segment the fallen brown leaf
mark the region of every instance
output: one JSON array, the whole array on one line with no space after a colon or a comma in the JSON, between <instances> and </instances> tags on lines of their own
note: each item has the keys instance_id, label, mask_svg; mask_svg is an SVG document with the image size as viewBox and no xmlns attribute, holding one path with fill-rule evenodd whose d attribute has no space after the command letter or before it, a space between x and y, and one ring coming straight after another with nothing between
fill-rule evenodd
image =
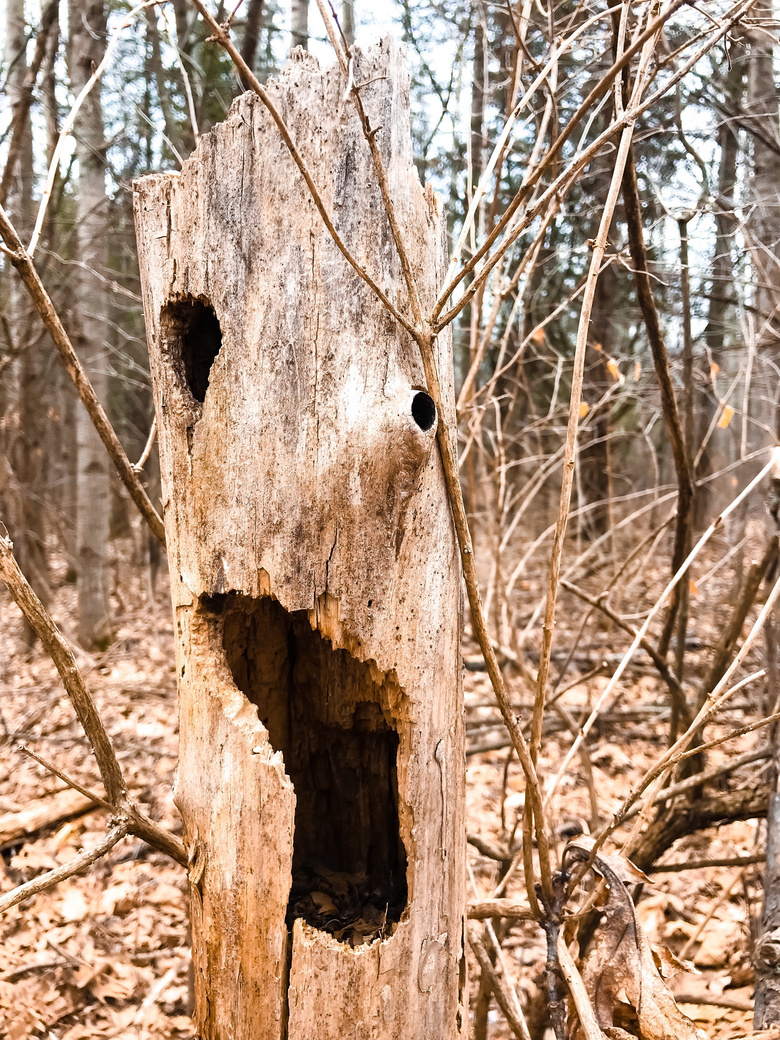
<instances>
[{"instance_id":1,"label":"fallen brown leaf","mask_svg":"<svg viewBox=\"0 0 780 1040\"><path fill-rule=\"evenodd\" d=\"M706 1035L681 1011L655 966L651 946L638 924L632 900L623 880L623 876L635 877L635 873L625 866L629 862L620 856L595 856L593 868L607 883L608 892L602 920L587 951L582 968L582 978L593 1005L599 1026L611 1040L629 1040L632 1036L644 1040L707 1040ZM582 861L589 859L593 840L578 838L567 846L567 858ZM572 1036L579 1039L583 1035L578 1025Z\"/></svg>"}]
</instances>

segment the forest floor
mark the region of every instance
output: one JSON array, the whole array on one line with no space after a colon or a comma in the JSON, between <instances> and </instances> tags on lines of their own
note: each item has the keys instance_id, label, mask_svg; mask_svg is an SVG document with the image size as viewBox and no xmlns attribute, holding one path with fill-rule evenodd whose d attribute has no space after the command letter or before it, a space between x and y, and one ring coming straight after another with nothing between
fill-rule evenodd
<instances>
[{"instance_id":1,"label":"forest floor","mask_svg":"<svg viewBox=\"0 0 780 1040\"><path fill-rule=\"evenodd\" d=\"M86 872L9 910L0 920L0 1035L11 1040L40 1036L54 1040L186 1038L193 1034L188 1005L187 885L183 869L135 839L126 839ZM53 666L39 646L26 650L19 613L3 588L0 599L0 889L6 891L96 845L105 836L106 814L100 809L86 810L59 781L18 749L23 744L94 791L101 791L97 770ZM176 831L181 827L171 793L177 757L177 715L172 623L164 578L151 599L129 563L130 545L117 543L114 576L117 633L112 646L102 654L77 651L78 661L113 740L133 798L150 816ZM679 974L670 985L687 1000L682 1007L715 1040L750 1034L752 990L751 943L761 905L761 863L755 865L654 872L637 903L637 917L651 938L694 964L697 973ZM609 818L635 781L667 744L669 711L665 688L642 654L588 741L594 782L589 789L577 759L550 804L560 852L567 834ZM503 741L487 678L478 668L476 648L466 646L466 697L468 830L484 842L506 847L523 803L523 781L516 761L508 761L506 747L477 751ZM578 637L579 612L566 599L556 631L556 646L576 648L564 685L627 647L628 637L597 619ZM688 836L661 858L667 864L717 857L748 856L763 852L763 823L749 820ZM505 974L535 1021L545 946L534 925L514 925L503 940ZM723 570L707 589L710 622L692 626L689 675L701 675L729 611L730 582ZM470 900L494 895L498 865L470 844ZM574 686L565 696L566 707L580 721L608 680L600 673ZM539 773L554 776L572 739L567 730L553 726L544 741ZM74 630L75 589L56 576L52 615L69 638ZM749 695L722 716L711 732L725 732L757 716ZM760 746L766 736L762 729L713 752L709 765ZM641 599L659 577L643 573L622 595ZM755 783L764 764L758 761L728 780L731 786ZM499 1012L490 1010L490 1040L510 1036ZM502 894L522 899L522 870L511 877ZM529 702L519 676L508 673L516 702ZM529 603L541 590L526 582ZM56 821L42 828L39 812Z\"/></svg>"}]
</instances>

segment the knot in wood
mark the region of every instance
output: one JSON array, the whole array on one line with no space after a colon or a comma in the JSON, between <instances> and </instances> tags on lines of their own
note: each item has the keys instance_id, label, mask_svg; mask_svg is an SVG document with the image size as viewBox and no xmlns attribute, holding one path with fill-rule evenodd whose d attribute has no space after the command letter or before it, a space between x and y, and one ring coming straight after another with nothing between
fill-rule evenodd
<instances>
[{"instance_id":1,"label":"knot in wood","mask_svg":"<svg viewBox=\"0 0 780 1040\"><path fill-rule=\"evenodd\" d=\"M774 929L763 936L756 946L755 959L756 967L765 972L769 972L780 975L780 929Z\"/></svg>"}]
</instances>

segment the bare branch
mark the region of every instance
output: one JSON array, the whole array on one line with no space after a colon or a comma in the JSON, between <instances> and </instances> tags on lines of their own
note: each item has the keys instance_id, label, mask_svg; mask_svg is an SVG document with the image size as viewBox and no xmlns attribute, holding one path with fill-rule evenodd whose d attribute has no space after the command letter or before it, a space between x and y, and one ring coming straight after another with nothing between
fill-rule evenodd
<instances>
[{"instance_id":1,"label":"bare branch","mask_svg":"<svg viewBox=\"0 0 780 1040\"><path fill-rule=\"evenodd\" d=\"M9 538L0 536L0 574L13 598L39 638L54 663L94 752L96 761L109 801L118 805L125 793L125 783L110 738L104 727L91 696L85 685L70 646L58 630L50 616L22 573L13 554L13 547Z\"/></svg>"},{"instance_id":2,"label":"bare branch","mask_svg":"<svg viewBox=\"0 0 780 1040\"><path fill-rule=\"evenodd\" d=\"M647 639L643 638L639 645L650 657L659 673L669 689L671 697L686 724L690 722L691 716L684 694L677 678ZM560 583L563 588L602 613L633 638L637 634L635 630L608 606L601 597L597 598L589 595L565 579L561 579Z\"/></svg>"},{"instance_id":3,"label":"bare branch","mask_svg":"<svg viewBox=\"0 0 780 1040\"><path fill-rule=\"evenodd\" d=\"M17 887L0 897L0 914L21 902L36 895L81 872L106 854L127 835L129 827L126 820L113 823L107 836L93 850L84 850L68 862L41 875L28 882Z\"/></svg>"},{"instance_id":4,"label":"bare branch","mask_svg":"<svg viewBox=\"0 0 780 1040\"><path fill-rule=\"evenodd\" d=\"M37 763L64 782L68 787L76 791L92 801L95 805L103 808L110 812L114 812L117 807L94 792L89 790L67 774L63 773L52 764L34 752L22 743L17 750Z\"/></svg>"},{"instance_id":5,"label":"bare branch","mask_svg":"<svg viewBox=\"0 0 780 1040\"><path fill-rule=\"evenodd\" d=\"M93 750L110 805L119 815L127 818L129 829L140 838L169 855L182 865L186 865L187 855L182 842L172 834L146 817L128 800L125 782L113 746L82 677L71 649L22 573L13 554L11 541L6 537L0 537L0 575L20 609L41 640L55 665Z\"/></svg>"},{"instance_id":6,"label":"bare branch","mask_svg":"<svg viewBox=\"0 0 780 1040\"><path fill-rule=\"evenodd\" d=\"M480 920L500 917L513 920L534 920L534 916L526 903L521 903L508 899L488 899L468 904L468 918L476 920Z\"/></svg>"},{"instance_id":7,"label":"bare branch","mask_svg":"<svg viewBox=\"0 0 780 1040\"><path fill-rule=\"evenodd\" d=\"M776 449L769 461L743 490L712 522L693 548L683 563L654 604L616 670L600 695L581 731L581 735L574 742L564 758L552 785L548 798L557 787L581 741L586 736L624 672L640 642L645 636L651 623L666 602L668 597L676 584L687 571L689 566L724 520L757 486L773 468L776 464L775 455L780 449ZM629 809L637 794L621 809L620 816ZM698 725L702 721L704 709L697 715ZM730 675L735 665L731 669L726 675ZM722 685L715 688L720 692ZM678 750L679 742L673 750Z\"/></svg>"},{"instance_id":8,"label":"bare branch","mask_svg":"<svg viewBox=\"0 0 780 1040\"><path fill-rule=\"evenodd\" d=\"M562 930L557 940L557 950L559 966L569 989L584 1036L588 1040L604 1040L604 1035L598 1024L590 999L579 971L569 951Z\"/></svg>"},{"instance_id":9,"label":"bare branch","mask_svg":"<svg viewBox=\"0 0 780 1040\"><path fill-rule=\"evenodd\" d=\"M483 975L489 984L500 1008L514 1036L521 1040L530 1040L530 1034L525 1019L520 1017L518 1011L506 990L502 979L495 970L491 962L490 957L481 940L475 933L469 932L469 943L478 962Z\"/></svg>"},{"instance_id":10,"label":"bare branch","mask_svg":"<svg viewBox=\"0 0 780 1040\"><path fill-rule=\"evenodd\" d=\"M675 0L647 25L645 30L638 36L589 93L562 131L528 181L524 183L507 208L504 214L478 251L469 260L462 269L442 291L430 319L433 324L439 325L438 319L449 297L457 286L477 265L500 235L508 226L513 215L529 196L543 174L554 162L564 145L581 121L591 110L593 106L611 86L636 53L654 36L665 23L688 0Z\"/></svg>"},{"instance_id":11,"label":"bare branch","mask_svg":"<svg viewBox=\"0 0 780 1040\"><path fill-rule=\"evenodd\" d=\"M672 566L672 574L678 570L685 556L693 502L693 480L690 460L686 451L685 440L671 378L669 360L652 291L648 267L633 149L626 168L622 186L628 237L638 301L647 333L659 387L662 409L671 447L678 485L678 498ZM675 587L659 644L658 653L662 659L666 656L681 598L679 582Z\"/></svg>"}]
</instances>

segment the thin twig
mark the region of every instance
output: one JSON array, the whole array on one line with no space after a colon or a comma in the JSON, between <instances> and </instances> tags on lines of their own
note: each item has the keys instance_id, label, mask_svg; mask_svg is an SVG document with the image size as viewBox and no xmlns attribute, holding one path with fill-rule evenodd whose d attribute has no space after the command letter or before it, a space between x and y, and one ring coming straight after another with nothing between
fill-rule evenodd
<instances>
[{"instance_id":1,"label":"thin twig","mask_svg":"<svg viewBox=\"0 0 780 1040\"><path fill-rule=\"evenodd\" d=\"M711 780L733 772L744 765L769 758L774 753L770 747L764 747L747 753L734 759L730 759L723 765L686 778L665 788L655 797L654 805L663 804L690 790L698 788ZM639 811L639 807L635 806L626 815L625 820L633 818ZM729 733L729 739L733 739L735 734ZM760 720L766 725L766 720ZM697 752L702 750L697 747Z\"/></svg>"},{"instance_id":2,"label":"thin twig","mask_svg":"<svg viewBox=\"0 0 780 1040\"><path fill-rule=\"evenodd\" d=\"M153 446L157 431L157 418L155 414L146 443L138 462L133 465L133 469L138 473L142 471L145 464L149 457Z\"/></svg>"},{"instance_id":3,"label":"thin twig","mask_svg":"<svg viewBox=\"0 0 780 1040\"><path fill-rule=\"evenodd\" d=\"M492 990L496 1000L514 1036L521 1040L531 1040L527 1025L524 1019L519 1017L511 999L505 989L503 981L496 972L491 962L490 957L481 940L475 933L469 931L469 943L478 962L483 975Z\"/></svg>"},{"instance_id":4,"label":"thin twig","mask_svg":"<svg viewBox=\"0 0 780 1040\"><path fill-rule=\"evenodd\" d=\"M128 825L127 820L113 823L106 837L93 849L83 851L66 863L37 877L32 880L13 889L0 897L0 913L37 894L44 891L77 874L96 861L104 856L128 834Z\"/></svg>"},{"instance_id":5,"label":"thin twig","mask_svg":"<svg viewBox=\"0 0 780 1040\"><path fill-rule=\"evenodd\" d=\"M699 859L692 859L676 863L664 863L654 865L652 869L653 874L660 873L677 873L692 870L698 871L712 868L745 867L766 862L766 854L758 854L743 856Z\"/></svg>"},{"instance_id":6,"label":"thin twig","mask_svg":"<svg viewBox=\"0 0 780 1040\"><path fill-rule=\"evenodd\" d=\"M23 575L13 554L13 547L9 538L0 536L0 575L18 606L42 642L44 647L54 663L94 752L96 762L110 803L116 806L125 795L125 783L110 738L104 727L91 696L84 683L71 648L57 628L43 605Z\"/></svg>"},{"instance_id":7,"label":"thin twig","mask_svg":"<svg viewBox=\"0 0 780 1040\"><path fill-rule=\"evenodd\" d=\"M12 597L38 636L53 661L93 750L109 802L118 814L127 817L129 830L147 843L164 852L184 866L187 862L187 854L181 841L174 835L142 814L128 798L126 786L113 746L79 670L72 650L22 573L14 556L10 539L0 536L0 576L5 582Z\"/></svg>"},{"instance_id":8,"label":"thin twig","mask_svg":"<svg viewBox=\"0 0 780 1040\"><path fill-rule=\"evenodd\" d=\"M583 726L581 736L577 738L569 749L554 779L548 798L552 796L578 748L580 740L585 738L595 722L604 704L612 694L641 641L646 635L652 622L666 602L669 595L676 584L687 571L691 563L722 523L755 488L774 467L776 457L780 458L780 448L776 448L766 465L713 521L702 535L680 568L667 585L649 612L626 653L596 702L588 719Z\"/></svg>"},{"instance_id":9,"label":"thin twig","mask_svg":"<svg viewBox=\"0 0 780 1040\"><path fill-rule=\"evenodd\" d=\"M116 806L92 791L86 788L73 778L62 772L50 762L35 753L24 744L20 744L16 749L31 759L65 783L69 787L85 796L96 804L111 812L116 811Z\"/></svg>"},{"instance_id":10,"label":"thin twig","mask_svg":"<svg viewBox=\"0 0 780 1040\"><path fill-rule=\"evenodd\" d=\"M659 655L647 639L643 638L639 645L650 657L669 690L673 702L687 725L692 717L679 681L666 663ZM562 578L559 585L605 615L616 625L633 638L636 634L636 630L607 605L601 597L593 597L566 580Z\"/></svg>"},{"instance_id":11,"label":"thin twig","mask_svg":"<svg viewBox=\"0 0 780 1040\"><path fill-rule=\"evenodd\" d=\"M679 959L684 962L719 908L728 898L734 887L741 878L743 873L742 869L738 868L728 883L724 885L718 895L712 900L708 911L695 930L688 938L680 950Z\"/></svg>"},{"instance_id":12,"label":"thin twig","mask_svg":"<svg viewBox=\"0 0 780 1040\"><path fill-rule=\"evenodd\" d=\"M761 560L753 563L745 580L744 586L731 618L725 628L714 653L710 670L701 687L699 694L699 705L703 704L708 694L720 680L731 658L748 614L752 607L761 585L766 575L773 573L778 556L778 536L774 535L770 538L763 556Z\"/></svg>"},{"instance_id":13,"label":"thin twig","mask_svg":"<svg viewBox=\"0 0 780 1040\"><path fill-rule=\"evenodd\" d=\"M707 993L689 994L683 992L674 995L675 1003L680 1004L689 1004L697 1006L709 1006L753 1013L754 1009L753 1001L725 995L719 995ZM778 1036L776 1029L752 1033L744 1037L744 1040L774 1040ZM737 1038L737 1040L743 1040L743 1038Z\"/></svg>"},{"instance_id":14,"label":"thin twig","mask_svg":"<svg viewBox=\"0 0 780 1040\"><path fill-rule=\"evenodd\" d=\"M604 1035L598 1024L590 999L579 971L569 951L564 938L563 930L560 931L557 944L558 963L569 990L586 1040L604 1040Z\"/></svg>"}]
</instances>

